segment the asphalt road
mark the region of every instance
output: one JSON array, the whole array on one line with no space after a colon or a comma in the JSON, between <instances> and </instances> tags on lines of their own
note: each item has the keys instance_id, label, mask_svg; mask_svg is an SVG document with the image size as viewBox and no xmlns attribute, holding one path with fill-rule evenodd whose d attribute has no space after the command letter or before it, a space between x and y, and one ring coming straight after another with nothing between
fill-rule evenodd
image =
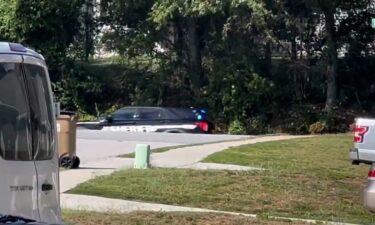
<instances>
[{"instance_id":1,"label":"asphalt road","mask_svg":"<svg viewBox=\"0 0 375 225\"><path fill-rule=\"evenodd\" d=\"M138 133L118 132L104 131L82 130L77 130L77 156L79 156L82 164L103 160L111 157L134 152L136 144L146 144L150 145L152 149L170 146L197 144L209 143L244 139L251 138L251 136L220 135L190 134L180 134L158 133Z\"/></svg>"}]
</instances>

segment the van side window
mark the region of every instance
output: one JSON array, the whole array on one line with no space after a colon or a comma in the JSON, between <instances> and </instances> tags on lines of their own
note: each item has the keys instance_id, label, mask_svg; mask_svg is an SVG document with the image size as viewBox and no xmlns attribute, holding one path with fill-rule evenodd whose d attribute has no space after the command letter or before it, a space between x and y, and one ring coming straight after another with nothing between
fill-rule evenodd
<instances>
[{"instance_id":1,"label":"van side window","mask_svg":"<svg viewBox=\"0 0 375 225\"><path fill-rule=\"evenodd\" d=\"M29 110L25 84L23 78L20 64L10 63L0 63L0 155L3 159L8 160L28 161L33 160L31 144L31 134Z\"/></svg>"},{"instance_id":2,"label":"van side window","mask_svg":"<svg viewBox=\"0 0 375 225\"><path fill-rule=\"evenodd\" d=\"M35 65L28 64L24 64L25 74L29 91L30 107L31 125L32 133L34 160L48 160L52 158L54 154L54 146L55 142L54 137L53 112L51 104L52 103L48 84L47 76L46 72L43 67Z\"/></svg>"}]
</instances>

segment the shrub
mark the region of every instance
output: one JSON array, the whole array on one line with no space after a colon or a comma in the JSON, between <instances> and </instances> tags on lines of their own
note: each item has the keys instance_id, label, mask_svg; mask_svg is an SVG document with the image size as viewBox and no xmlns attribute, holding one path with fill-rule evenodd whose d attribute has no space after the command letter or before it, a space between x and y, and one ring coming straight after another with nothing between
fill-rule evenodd
<instances>
[{"instance_id":1,"label":"shrub","mask_svg":"<svg viewBox=\"0 0 375 225\"><path fill-rule=\"evenodd\" d=\"M93 121L97 121L98 118L92 115L86 114L78 113L78 121L84 122Z\"/></svg>"},{"instance_id":2,"label":"shrub","mask_svg":"<svg viewBox=\"0 0 375 225\"><path fill-rule=\"evenodd\" d=\"M319 121L310 125L309 132L312 134L322 134L328 131L327 125L323 122Z\"/></svg>"},{"instance_id":3,"label":"shrub","mask_svg":"<svg viewBox=\"0 0 375 225\"><path fill-rule=\"evenodd\" d=\"M326 132L333 133L338 133L347 132L349 129L349 124L347 124L346 118L347 116L344 111L334 110L330 111L322 111L319 116L319 120L324 123L326 124Z\"/></svg>"},{"instance_id":4,"label":"shrub","mask_svg":"<svg viewBox=\"0 0 375 225\"><path fill-rule=\"evenodd\" d=\"M265 119L262 119L264 118L257 116L259 117L253 117L246 120L246 126L248 135L249 134L257 135L259 134L263 134L268 132L268 127L266 124Z\"/></svg>"},{"instance_id":5,"label":"shrub","mask_svg":"<svg viewBox=\"0 0 375 225\"><path fill-rule=\"evenodd\" d=\"M308 105L295 105L289 112L287 116L287 118L284 122L283 130L287 132L287 133L296 134L307 134L309 133L310 125L318 120L319 116L318 115L320 111L321 110L317 107Z\"/></svg>"},{"instance_id":6,"label":"shrub","mask_svg":"<svg viewBox=\"0 0 375 225\"><path fill-rule=\"evenodd\" d=\"M234 120L230 125L229 128L229 134L234 135L242 135L246 134L246 128L242 122L238 120Z\"/></svg>"}]
</instances>

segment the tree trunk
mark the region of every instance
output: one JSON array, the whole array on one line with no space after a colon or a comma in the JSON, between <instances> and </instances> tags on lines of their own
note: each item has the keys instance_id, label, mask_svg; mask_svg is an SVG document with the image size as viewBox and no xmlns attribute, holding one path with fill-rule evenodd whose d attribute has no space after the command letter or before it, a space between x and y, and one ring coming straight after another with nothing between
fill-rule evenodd
<instances>
[{"instance_id":1,"label":"tree trunk","mask_svg":"<svg viewBox=\"0 0 375 225\"><path fill-rule=\"evenodd\" d=\"M265 71L267 75L267 76L271 76L272 70L272 41L270 40L268 40L265 46L265 62L266 68L265 66ZM266 6L267 10L272 11L273 1L274 0L267 0L266 2Z\"/></svg>"},{"instance_id":2,"label":"tree trunk","mask_svg":"<svg viewBox=\"0 0 375 225\"><path fill-rule=\"evenodd\" d=\"M89 60L89 58L92 52L93 46L93 31L92 33L93 25L93 15L94 11L93 6L94 8L93 2L89 1L86 0L85 4L84 21L84 42L85 40L84 47L84 60L88 62Z\"/></svg>"},{"instance_id":3,"label":"tree trunk","mask_svg":"<svg viewBox=\"0 0 375 225\"><path fill-rule=\"evenodd\" d=\"M297 34L297 29L293 24L293 27L291 29L291 57L292 63L293 69L292 67L293 85L295 95L295 99L299 101L301 98L300 92L298 87L299 87L297 70L298 56L297 44L296 40Z\"/></svg>"},{"instance_id":4,"label":"tree trunk","mask_svg":"<svg viewBox=\"0 0 375 225\"><path fill-rule=\"evenodd\" d=\"M187 40L186 40L188 56L188 72L190 77L191 85L193 92L197 95L199 95L200 88L203 86L202 60L200 45L199 35L197 29L197 20L194 18L188 18L187 25Z\"/></svg>"},{"instance_id":5,"label":"tree trunk","mask_svg":"<svg viewBox=\"0 0 375 225\"><path fill-rule=\"evenodd\" d=\"M297 37L296 32L296 28L294 27L292 28L291 41L291 60L295 63L297 60L297 50L296 35Z\"/></svg>"},{"instance_id":6,"label":"tree trunk","mask_svg":"<svg viewBox=\"0 0 375 225\"><path fill-rule=\"evenodd\" d=\"M272 45L271 41L267 41L265 48L265 65L266 65L265 69L266 69L265 71L267 75L267 76L271 76L272 70Z\"/></svg>"},{"instance_id":7,"label":"tree trunk","mask_svg":"<svg viewBox=\"0 0 375 225\"><path fill-rule=\"evenodd\" d=\"M332 110L337 104L337 90L338 64L338 60L337 45L335 37L336 36L335 21L334 15L335 11L334 9L330 9L324 11L325 17L325 22L327 39L328 53L328 63L326 71L327 81L326 110Z\"/></svg>"}]
</instances>

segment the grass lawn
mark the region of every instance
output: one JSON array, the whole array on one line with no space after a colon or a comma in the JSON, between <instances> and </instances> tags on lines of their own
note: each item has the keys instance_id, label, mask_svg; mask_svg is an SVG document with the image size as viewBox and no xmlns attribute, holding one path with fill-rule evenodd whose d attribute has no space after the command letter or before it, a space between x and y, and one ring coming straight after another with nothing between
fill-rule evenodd
<instances>
[{"instance_id":1,"label":"grass lawn","mask_svg":"<svg viewBox=\"0 0 375 225\"><path fill-rule=\"evenodd\" d=\"M238 216L223 215L215 214L185 213L159 213L141 212L126 214L111 214L87 212L71 211L65 211L63 214L63 219L66 224L71 225L144 225L163 225L167 224L172 225L307 225L306 223L298 222L287 222L263 220Z\"/></svg>"},{"instance_id":2,"label":"grass lawn","mask_svg":"<svg viewBox=\"0 0 375 225\"><path fill-rule=\"evenodd\" d=\"M241 172L219 171L203 171L168 169L142 170L129 170L118 172L111 176L98 178L80 185L69 193L94 195L112 198L126 199L207 208L219 210L277 216L284 216L333 221L370 224L375 224L375 216L366 211L362 206L360 198L361 189L366 181L368 166L352 166L348 158L348 151L352 144L350 135L331 135L311 138L263 143L229 149L223 152L212 155L204 161L208 162L238 164L266 168L264 171Z\"/></svg>"}]
</instances>

